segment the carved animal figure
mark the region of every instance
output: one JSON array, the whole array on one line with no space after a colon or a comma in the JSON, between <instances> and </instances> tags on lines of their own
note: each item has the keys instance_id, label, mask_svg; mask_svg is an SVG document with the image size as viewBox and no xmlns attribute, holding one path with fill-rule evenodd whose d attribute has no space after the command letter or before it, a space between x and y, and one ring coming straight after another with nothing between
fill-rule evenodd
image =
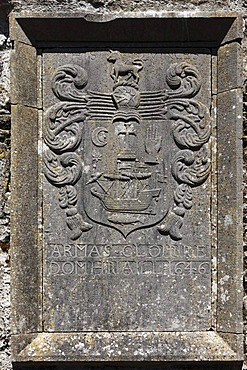
<instances>
[{"instance_id":1,"label":"carved animal figure","mask_svg":"<svg viewBox=\"0 0 247 370\"><path fill-rule=\"evenodd\" d=\"M112 69L111 77L113 78L114 82L114 83L118 82L120 76L127 77L128 81L132 76L137 83L138 83L139 79L139 75L138 72L143 69L143 64L141 60L135 60L130 64L125 63L122 61L122 57L119 51L114 51L110 50L111 53L107 60L111 63L115 64L114 65Z\"/></svg>"}]
</instances>

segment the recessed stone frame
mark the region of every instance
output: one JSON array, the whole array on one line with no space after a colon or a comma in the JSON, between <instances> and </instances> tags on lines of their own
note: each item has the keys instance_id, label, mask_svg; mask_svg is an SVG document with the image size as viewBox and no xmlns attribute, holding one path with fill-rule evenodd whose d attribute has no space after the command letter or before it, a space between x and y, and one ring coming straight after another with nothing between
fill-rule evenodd
<instances>
[{"instance_id":1,"label":"recessed stone frame","mask_svg":"<svg viewBox=\"0 0 247 370\"><path fill-rule=\"evenodd\" d=\"M10 19L13 47L11 67L12 137L12 241L12 339L13 361L20 368L30 361L37 365L62 362L65 367L67 362L86 364L92 362L111 364L153 362L169 366L201 361L201 369L220 363L226 369L240 368L243 356L242 313L242 199L241 195L242 173L242 148L241 144L242 128L242 60L241 53L242 21L238 14L210 13L127 13L107 15L97 14L13 14ZM103 44L108 42L155 43L161 47L210 48L212 55L212 204L212 298L212 326L210 330L199 332L138 332L44 332L43 320L43 262L42 193L40 176L42 167L42 134L40 128L42 124L42 76L41 63L43 50L48 47L65 48L81 47L89 43Z\"/></svg>"}]
</instances>

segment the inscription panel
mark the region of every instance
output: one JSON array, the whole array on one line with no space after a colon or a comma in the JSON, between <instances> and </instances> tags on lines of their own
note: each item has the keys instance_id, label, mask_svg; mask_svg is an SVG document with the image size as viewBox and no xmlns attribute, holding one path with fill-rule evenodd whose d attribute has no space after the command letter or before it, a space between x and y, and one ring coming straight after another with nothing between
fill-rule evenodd
<instances>
[{"instance_id":1,"label":"inscription panel","mask_svg":"<svg viewBox=\"0 0 247 370\"><path fill-rule=\"evenodd\" d=\"M182 245L139 245L121 244L111 245L107 244L103 245L88 244L68 245L60 245L54 244L49 246L50 253L47 257L48 263L48 273L52 275L64 275L68 274L87 275L105 275L109 274L118 275L116 274L130 275L153 274L170 276L171 275L182 275L186 274L193 275L199 274L204 275L210 274L210 257L204 247L190 247Z\"/></svg>"},{"instance_id":2,"label":"inscription panel","mask_svg":"<svg viewBox=\"0 0 247 370\"><path fill-rule=\"evenodd\" d=\"M44 230L45 234L44 253L44 321L46 331L110 330L121 331L196 331L209 329L211 325L211 265L210 214L211 210L210 147L211 55L208 49L182 50L169 50L137 48L96 49L87 49L46 52L43 57L44 125Z\"/></svg>"}]
</instances>

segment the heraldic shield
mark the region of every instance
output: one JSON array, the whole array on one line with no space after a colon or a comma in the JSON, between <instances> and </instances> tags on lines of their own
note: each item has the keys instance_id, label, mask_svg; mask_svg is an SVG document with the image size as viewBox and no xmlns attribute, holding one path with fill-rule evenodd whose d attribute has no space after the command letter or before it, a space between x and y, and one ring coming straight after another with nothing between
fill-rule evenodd
<instances>
[{"instance_id":1,"label":"heraldic shield","mask_svg":"<svg viewBox=\"0 0 247 370\"><path fill-rule=\"evenodd\" d=\"M201 89L201 77L198 70L192 65L185 62L171 64L164 72L164 88L158 90L142 91L140 87L144 78L147 84L148 76L145 70L145 61L110 50L104 60L104 79L106 85L112 89L107 92L87 90L88 78L86 69L78 64L70 64L59 67L52 78L52 87L54 94L60 101L46 111L44 137L47 148L44 158L44 172L48 181L58 188L60 207L65 210L67 226L71 231L71 239L76 240L83 234L98 224L118 230L125 238L136 230L155 226L160 234L168 235L176 241L182 238L181 232L185 215L193 205L193 188L202 184L207 178L210 172L210 166L208 144L210 136L210 119L208 107L194 98Z\"/></svg>"},{"instance_id":2,"label":"heraldic shield","mask_svg":"<svg viewBox=\"0 0 247 370\"><path fill-rule=\"evenodd\" d=\"M120 231L125 237L134 230L151 226L160 222L166 216L170 205L168 201L172 199L169 172L167 166L170 162L167 142L170 138L167 134L169 130L164 121L140 121L137 116L130 113L124 117L120 115L114 120L102 123L96 121L88 120L85 125L85 138L91 138L86 140L84 144L86 155L85 164L88 171L83 174L84 208L87 215L91 220L114 228Z\"/></svg>"}]
</instances>

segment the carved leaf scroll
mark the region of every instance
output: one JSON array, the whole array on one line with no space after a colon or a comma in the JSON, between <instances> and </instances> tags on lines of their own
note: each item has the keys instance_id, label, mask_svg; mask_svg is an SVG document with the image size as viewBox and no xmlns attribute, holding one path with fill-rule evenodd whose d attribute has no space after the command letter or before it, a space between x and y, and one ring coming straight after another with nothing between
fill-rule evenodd
<instances>
[{"instance_id":1,"label":"carved leaf scroll","mask_svg":"<svg viewBox=\"0 0 247 370\"><path fill-rule=\"evenodd\" d=\"M77 65L69 65L71 64L59 67L53 77L52 84L52 89L55 95L59 100L64 101L73 101L73 102L77 101L79 102L84 101L85 97L84 87L87 85L88 79L87 73L85 69Z\"/></svg>"},{"instance_id":2,"label":"carved leaf scroll","mask_svg":"<svg viewBox=\"0 0 247 370\"><path fill-rule=\"evenodd\" d=\"M67 224L71 231L71 240L77 240L83 232L91 229L92 225L84 221L77 208L78 197L75 186L82 174L82 167L80 158L75 151L81 143L82 137L82 129L85 117L87 100L85 92L83 90L87 83L87 72L81 67L77 65L67 65L59 67L53 77L52 84L52 89L55 95L60 100L64 103L58 103L48 109L45 116L44 141L49 148L44 155L44 173L49 182L59 188L59 203L61 208L65 210L66 214Z\"/></svg>"},{"instance_id":3,"label":"carved leaf scroll","mask_svg":"<svg viewBox=\"0 0 247 370\"><path fill-rule=\"evenodd\" d=\"M210 126L208 123L210 120L209 113L206 107L201 103L191 100L186 99L177 101L172 100L167 103L168 107L168 111L167 118L174 121L173 132L173 136L176 143L179 147L183 148L198 149L209 140L211 132Z\"/></svg>"},{"instance_id":4,"label":"carved leaf scroll","mask_svg":"<svg viewBox=\"0 0 247 370\"><path fill-rule=\"evenodd\" d=\"M198 70L193 66L189 64L182 62L184 63L175 63L171 65L167 72L166 76L166 80L168 85L173 91L169 91L169 96L175 98L177 97L182 98L186 97L191 98L195 96L199 91L201 87L201 78Z\"/></svg>"},{"instance_id":5,"label":"carved leaf scroll","mask_svg":"<svg viewBox=\"0 0 247 370\"><path fill-rule=\"evenodd\" d=\"M85 109L85 104L79 103L58 103L47 111L46 115L44 133L45 142L49 147L52 151L60 154L67 151L71 151L76 149L81 142L82 136L82 132L81 127L85 118L83 112Z\"/></svg>"},{"instance_id":6,"label":"carved leaf scroll","mask_svg":"<svg viewBox=\"0 0 247 370\"><path fill-rule=\"evenodd\" d=\"M209 174L210 170L210 165L206 151L203 146L198 152L193 152L189 150L185 150L179 151L177 155L174 159L172 165L172 173L173 177L178 181L176 182L183 183L189 185L193 187L200 185L206 180Z\"/></svg>"},{"instance_id":7,"label":"carved leaf scroll","mask_svg":"<svg viewBox=\"0 0 247 370\"><path fill-rule=\"evenodd\" d=\"M183 220L186 210L190 209L193 205L192 194L192 188L201 185L207 178L210 172L210 163L207 147L211 132L209 110L202 103L192 99L199 91L201 87L201 78L197 69L193 66L186 63L172 64L167 72L166 79L167 83L172 91L168 91L167 110L167 118L173 122L172 130L175 143L180 149L173 159L171 168L172 174L178 185L174 192L174 208L171 209L164 223L157 228L163 234L169 234L173 240L178 240L182 238L180 230L183 224Z\"/></svg>"},{"instance_id":8,"label":"carved leaf scroll","mask_svg":"<svg viewBox=\"0 0 247 370\"><path fill-rule=\"evenodd\" d=\"M51 151L47 150L44 156L45 172L46 177L52 184L57 186L68 185L68 184L73 185L76 183L81 176L81 167L80 158L74 153L65 153L59 156Z\"/></svg>"},{"instance_id":9,"label":"carved leaf scroll","mask_svg":"<svg viewBox=\"0 0 247 370\"><path fill-rule=\"evenodd\" d=\"M184 207L185 209L189 209L192 207L193 203L192 195L192 191L191 187L187 184L183 184L185 183L178 185L174 194L174 199L176 203L180 209L177 209L177 214L178 214L182 215L184 212Z\"/></svg>"}]
</instances>

